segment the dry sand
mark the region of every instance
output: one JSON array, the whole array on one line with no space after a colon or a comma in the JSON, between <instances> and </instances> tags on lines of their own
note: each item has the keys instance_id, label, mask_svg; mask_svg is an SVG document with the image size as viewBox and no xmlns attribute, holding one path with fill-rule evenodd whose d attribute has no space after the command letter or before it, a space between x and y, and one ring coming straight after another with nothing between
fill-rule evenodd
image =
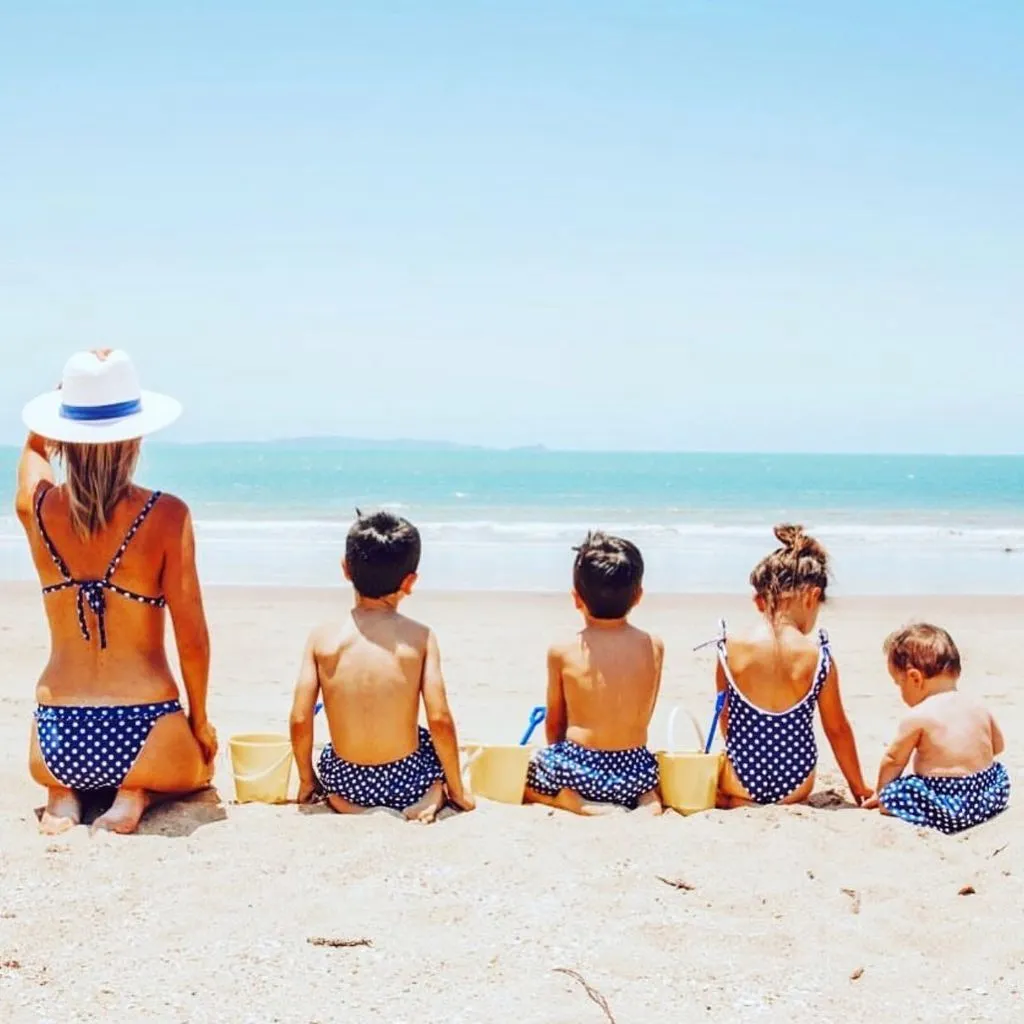
<instances>
[{"instance_id":1,"label":"dry sand","mask_svg":"<svg viewBox=\"0 0 1024 1024\"><path fill-rule=\"evenodd\" d=\"M90 837L85 827L53 840L36 834L41 792L27 777L25 759L35 680L47 643L37 591L29 586L0 588L0 1021L349 1022L481 1022L838 1021L1010 1021L1024 1019L1023 848L1021 799L1001 818L959 838L932 834L830 801L827 790L846 790L824 743L817 787L824 806L592 820L494 804L425 828L378 816L348 819L288 806L236 806L227 765L217 772L220 796L154 811L137 837ZM900 712L896 690L886 678L878 648L886 630L912 617L930 617L949 627L965 649L965 686L989 699L1010 740L1005 762L1018 779L1024 766L1024 698L1018 692L1024 600L925 599L839 601L827 611L846 699L869 778ZM545 646L576 623L567 597L474 594L417 596L408 608L438 631L453 705L464 739L516 740L532 704L543 699ZM223 742L234 732L285 728L291 684L306 629L313 620L344 609L344 591L211 590L208 601L216 652L209 705ZM660 745L666 712L676 701L707 717L713 654L691 655L690 646L712 634L720 612L740 620L749 610L739 598L651 598L635 621L664 635L668 648L664 693L651 745ZM607 1013L559 968L576 971L608 1001ZM373 942L353 949L311 945L313 937ZM658 876L687 883L673 889Z\"/></svg>"}]
</instances>

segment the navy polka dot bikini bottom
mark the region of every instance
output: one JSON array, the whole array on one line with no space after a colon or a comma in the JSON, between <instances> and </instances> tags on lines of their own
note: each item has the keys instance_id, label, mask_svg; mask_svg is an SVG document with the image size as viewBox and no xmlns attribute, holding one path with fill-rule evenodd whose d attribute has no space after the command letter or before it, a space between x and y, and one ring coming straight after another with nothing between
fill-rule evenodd
<instances>
[{"instance_id":1,"label":"navy polka dot bikini bottom","mask_svg":"<svg viewBox=\"0 0 1024 1024\"><path fill-rule=\"evenodd\" d=\"M155 723L165 715L183 711L180 703L175 700L140 705L94 706L37 706L35 716L38 738L44 761L51 774L65 787L81 791L120 787L137 759Z\"/></svg>"},{"instance_id":2,"label":"navy polka dot bikini bottom","mask_svg":"<svg viewBox=\"0 0 1024 1024\"><path fill-rule=\"evenodd\" d=\"M331 744L325 745L318 762L317 771L324 791L361 807L384 807L401 812L420 801L433 786L445 777L427 728L419 727L419 744L417 750L405 758L377 765L364 765L345 761L336 755Z\"/></svg>"},{"instance_id":3,"label":"navy polka dot bikini bottom","mask_svg":"<svg viewBox=\"0 0 1024 1024\"><path fill-rule=\"evenodd\" d=\"M566 740L539 751L532 760L529 768L527 785L536 792L548 796L556 796L563 788L575 792L588 801L616 804L633 809L641 796L657 788L659 781L658 764L653 754L645 747L613 751L591 749Z\"/></svg>"},{"instance_id":4,"label":"navy polka dot bikini bottom","mask_svg":"<svg viewBox=\"0 0 1024 1024\"><path fill-rule=\"evenodd\" d=\"M888 813L917 826L934 828L949 835L985 822L1005 810L1009 803L1010 779L1005 767L995 761L988 769L964 777L906 775L886 785L880 795L880 802Z\"/></svg>"}]
</instances>

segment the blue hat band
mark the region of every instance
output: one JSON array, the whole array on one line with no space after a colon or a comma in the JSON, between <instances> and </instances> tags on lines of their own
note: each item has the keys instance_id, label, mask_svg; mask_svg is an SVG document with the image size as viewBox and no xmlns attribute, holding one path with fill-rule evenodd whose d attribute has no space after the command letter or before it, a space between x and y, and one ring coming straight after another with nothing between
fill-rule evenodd
<instances>
[{"instance_id":1,"label":"blue hat band","mask_svg":"<svg viewBox=\"0 0 1024 1024\"><path fill-rule=\"evenodd\" d=\"M142 411L142 399L134 399L128 401L97 406L79 406L64 404L60 405L60 414L62 418L74 421L87 422L113 420L136 414Z\"/></svg>"}]
</instances>

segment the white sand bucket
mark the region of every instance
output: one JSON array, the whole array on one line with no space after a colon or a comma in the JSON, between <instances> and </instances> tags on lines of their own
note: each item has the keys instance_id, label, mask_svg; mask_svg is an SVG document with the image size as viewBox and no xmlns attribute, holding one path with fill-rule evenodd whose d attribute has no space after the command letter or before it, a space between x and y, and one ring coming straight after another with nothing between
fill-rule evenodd
<instances>
[{"instance_id":1,"label":"white sand bucket","mask_svg":"<svg viewBox=\"0 0 1024 1024\"><path fill-rule=\"evenodd\" d=\"M691 716L698 739L697 750L679 752L675 751L674 728L678 707L670 715L667 731L667 750L656 753L660 775L660 792L664 804L682 814L687 815L714 808L716 804L718 781L723 759L720 753L703 753L703 739L699 725Z\"/></svg>"},{"instance_id":2,"label":"white sand bucket","mask_svg":"<svg viewBox=\"0 0 1024 1024\"><path fill-rule=\"evenodd\" d=\"M473 794L495 802L517 805L522 804L530 760L536 748L532 746L510 745L494 745L471 743L462 746L461 750L465 759L463 773L469 788Z\"/></svg>"},{"instance_id":3,"label":"white sand bucket","mask_svg":"<svg viewBox=\"0 0 1024 1024\"><path fill-rule=\"evenodd\" d=\"M287 735L273 733L247 733L230 737L229 746L236 791L236 798L239 803L256 802L275 804L287 802L293 760L291 742Z\"/></svg>"}]
</instances>

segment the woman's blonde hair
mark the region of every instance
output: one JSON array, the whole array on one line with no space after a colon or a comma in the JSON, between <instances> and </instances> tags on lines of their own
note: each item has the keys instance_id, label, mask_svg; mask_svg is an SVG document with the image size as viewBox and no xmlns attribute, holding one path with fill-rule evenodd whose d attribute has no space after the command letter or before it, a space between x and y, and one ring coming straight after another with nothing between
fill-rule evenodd
<instances>
[{"instance_id":1,"label":"woman's blonde hair","mask_svg":"<svg viewBox=\"0 0 1024 1024\"><path fill-rule=\"evenodd\" d=\"M106 444L79 444L56 442L52 444L51 451L63 467L73 530L85 540L106 528L116 506L129 491L141 451L141 440L136 440Z\"/></svg>"}]
</instances>

